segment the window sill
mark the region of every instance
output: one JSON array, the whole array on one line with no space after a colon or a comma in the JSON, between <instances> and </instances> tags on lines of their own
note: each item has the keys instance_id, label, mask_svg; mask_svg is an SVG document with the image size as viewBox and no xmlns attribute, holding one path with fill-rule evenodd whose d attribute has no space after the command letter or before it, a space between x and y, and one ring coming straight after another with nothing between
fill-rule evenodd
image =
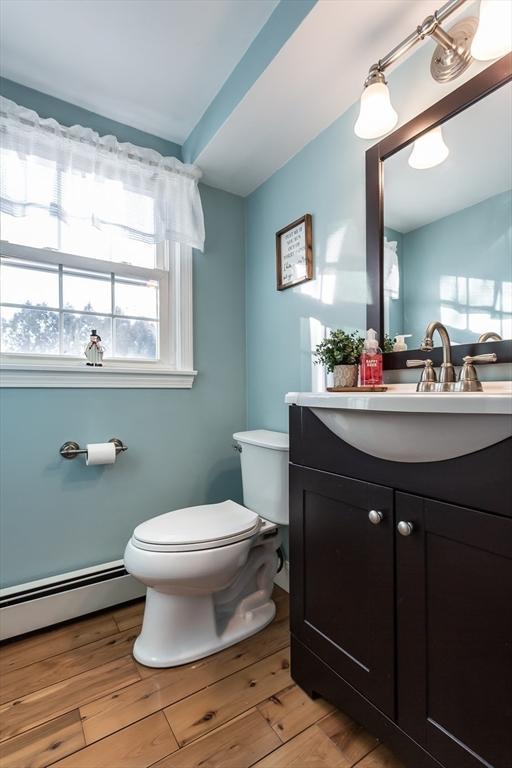
<instances>
[{"instance_id":1,"label":"window sill","mask_svg":"<svg viewBox=\"0 0 512 768\"><path fill-rule=\"evenodd\" d=\"M133 364L107 363L102 367L88 367L83 363L24 362L2 361L0 376L0 388L108 388L121 389L125 388L158 389L191 389L198 371L191 370L183 371L150 364Z\"/></svg>"}]
</instances>

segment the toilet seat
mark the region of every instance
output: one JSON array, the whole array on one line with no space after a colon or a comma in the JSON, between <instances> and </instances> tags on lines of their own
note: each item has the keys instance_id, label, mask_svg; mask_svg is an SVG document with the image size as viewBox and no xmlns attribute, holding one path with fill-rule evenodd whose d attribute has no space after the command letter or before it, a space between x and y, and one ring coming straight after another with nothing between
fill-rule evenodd
<instances>
[{"instance_id":1,"label":"toilet seat","mask_svg":"<svg viewBox=\"0 0 512 768\"><path fill-rule=\"evenodd\" d=\"M139 549L161 552L186 552L211 549L228 545L249 538L258 533L262 524L261 518L254 512L228 499L222 503L184 508L165 513L142 523L136 527L132 537L132 544Z\"/></svg>"}]
</instances>

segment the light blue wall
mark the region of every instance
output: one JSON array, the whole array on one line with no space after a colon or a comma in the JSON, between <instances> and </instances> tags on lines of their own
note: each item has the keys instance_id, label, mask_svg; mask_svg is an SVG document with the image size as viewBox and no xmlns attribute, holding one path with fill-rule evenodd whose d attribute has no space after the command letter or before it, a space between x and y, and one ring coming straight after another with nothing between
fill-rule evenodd
<instances>
[{"instance_id":1,"label":"light blue wall","mask_svg":"<svg viewBox=\"0 0 512 768\"><path fill-rule=\"evenodd\" d=\"M288 430L288 415L284 400L285 392L310 390L312 385L311 351L318 328L341 327L348 331L364 328L366 309L364 218L364 153L343 150L354 145L353 128L357 111L353 107L300 152L247 199L246 269L248 426ZM280 292L276 290L275 261L275 231L307 212L312 214L313 226L315 280Z\"/></svg>"},{"instance_id":2,"label":"light blue wall","mask_svg":"<svg viewBox=\"0 0 512 768\"><path fill-rule=\"evenodd\" d=\"M244 322L244 222L243 199L203 185L201 189L207 235L204 255L194 252L194 363L199 372L192 390L125 390L3 389L0 394L1 441L0 486L1 521L0 546L2 585L14 584L122 557L125 544L137 522L177 507L231 499L241 501L241 485L238 455L232 451L232 432L245 427ZM82 458L69 463L58 456L58 448L67 439L77 440L81 445L114 437L119 436L130 448L113 467L85 467ZM43 94L33 101L27 88L17 91L17 100L28 107L41 109ZM66 105L62 115L58 110L51 115L62 122L80 122L72 105ZM157 138L155 148L172 154ZM127 126L123 138L132 135ZM4 94L13 99L12 90Z\"/></svg>"},{"instance_id":3,"label":"light blue wall","mask_svg":"<svg viewBox=\"0 0 512 768\"><path fill-rule=\"evenodd\" d=\"M405 234L402 239L402 264L404 307L404 332L414 334L410 342L415 348L423 337L426 326L434 318L442 317L454 342L465 343L475 341L475 337L491 328L490 322L477 329L472 315L486 315L493 321L510 320L512 316L507 300L508 312L501 312L504 283L510 286L512 279L512 191L507 191ZM470 280L466 285L469 303L449 300L441 297L440 282L444 275ZM451 323L442 311L458 313L458 324ZM477 281L487 281L487 285L479 285Z\"/></svg>"}]
</instances>

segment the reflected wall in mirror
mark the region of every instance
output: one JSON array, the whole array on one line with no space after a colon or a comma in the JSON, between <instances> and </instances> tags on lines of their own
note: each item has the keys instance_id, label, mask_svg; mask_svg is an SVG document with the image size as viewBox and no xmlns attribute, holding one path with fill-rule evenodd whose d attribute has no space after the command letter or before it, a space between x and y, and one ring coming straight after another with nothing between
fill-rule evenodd
<instances>
[{"instance_id":1,"label":"reflected wall in mirror","mask_svg":"<svg viewBox=\"0 0 512 768\"><path fill-rule=\"evenodd\" d=\"M425 153L417 140L384 160L384 271L383 275L384 329L392 337L402 334L412 334L407 341L409 349L419 349L428 322L437 319L447 326L453 344L476 343L481 333L494 332L504 339L512 339L512 83L507 83L442 124ZM412 167L409 161L414 150L413 165L427 165L439 158L439 164L425 168ZM439 137L449 150L447 156Z\"/></svg>"}]
</instances>

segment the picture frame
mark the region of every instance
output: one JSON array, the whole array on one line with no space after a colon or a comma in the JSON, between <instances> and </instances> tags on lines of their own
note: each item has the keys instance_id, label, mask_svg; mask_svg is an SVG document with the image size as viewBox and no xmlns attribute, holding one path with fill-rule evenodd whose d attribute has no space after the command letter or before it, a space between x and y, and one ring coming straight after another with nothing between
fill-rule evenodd
<instances>
[{"instance_id":1,"label":"picture frame","mask_svg":"<svg viewBox=\"0 0 512 768\"><path fill-rule=\"evenodd\" d=\"M277 290L281 291L313 279L313 254L312 231L312 217L310 213L305 215L276 232L276 268Z\"/></svg>"}]
</instances>

